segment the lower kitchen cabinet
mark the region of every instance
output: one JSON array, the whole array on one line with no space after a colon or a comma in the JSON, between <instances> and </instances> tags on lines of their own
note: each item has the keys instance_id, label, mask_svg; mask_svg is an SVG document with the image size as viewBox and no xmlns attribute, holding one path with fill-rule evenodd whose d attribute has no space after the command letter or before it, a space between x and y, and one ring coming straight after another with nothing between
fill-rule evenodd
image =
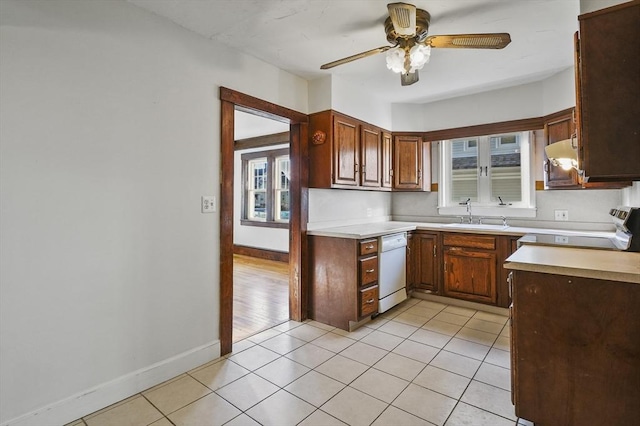
<instances>
[{"instance_id":1,"label":"lower kitchen cabinet","mask_svg":"<svg viewBox=\"0 0 640 426\"><path fill-rule=\"evenodd\" d=\"M515 270L512 285L513 301L511 312L512 395L517 416L530 420L538 426L569 425L592 426L637 424L640 416L640 317L637 310L640 305L640 284Z\"/></svg>"},{"instance_id":2,"label":"lower kitchen cabinet","mask_svg":"<svg viewBox=\"0 0 640 426\"><path fill-rule=\"evenodd\" d=\"M432 233L416 232L413 236L413 254L417 260L413 271L413 283L414 289L424 290L435 293L438 289L439 271L438 238L438 234Z\"/></svg>"},{"instance_id":3,"label":"lower kitchen cabinet","mask_svg":"<svg viewBox=\"0 0 640 426\"><path fill-rule=\"evenodd\" d=\"M308 243L310 266L310 280L308 314L311 319L349 331L352 325L378 312L379 295L378 290L378 238L361 240L344 238L317 236L309 236Z\"/></svg>"},{"instance_id":4,"label":"lower kitchen cabinet","mask_svg":"<svg viewBox=\"0 0 640 426\"><path fill-rule=\"evenodd\" d=\"M454 234L444 233L443 238L443 295L476 302L496 304L498 299L497 288L497 237L495 236Z\"/></svg>"}]
</instances>

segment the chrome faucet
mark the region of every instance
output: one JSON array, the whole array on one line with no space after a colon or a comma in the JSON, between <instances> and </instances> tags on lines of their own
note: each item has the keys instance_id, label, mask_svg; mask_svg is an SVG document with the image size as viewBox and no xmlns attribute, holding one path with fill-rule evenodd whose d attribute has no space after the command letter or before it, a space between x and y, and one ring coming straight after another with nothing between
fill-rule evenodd
<instances>
[{"instance_id":1,"label":"chrome faucet","mask_svg":"<svg viewBox=\"0 0 640 426\"><path fill-rule=\"evenodd\" d=\"M465 202L468 215L468 223L471 224L473 223L473 218L471 210L471 206L470 199L469 197L466 202Z\"/></svg>"}]
</instances>

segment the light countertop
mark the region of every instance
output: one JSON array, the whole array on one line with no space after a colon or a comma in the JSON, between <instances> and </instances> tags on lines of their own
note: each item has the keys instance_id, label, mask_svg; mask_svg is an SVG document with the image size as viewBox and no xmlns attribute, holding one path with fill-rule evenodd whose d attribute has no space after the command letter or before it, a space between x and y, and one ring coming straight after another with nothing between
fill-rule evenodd
<instances>
[{"instance_id":1,"label":"light countertop","mask_svg":"<svg viewBox=\"0 0 640 426\"><path fill-rule=\"evenodd\" d=\"M355 239L371 238L395 233L416 230L424 230L458 232L486 234L520 236L530 233L560 235L572 235L589 236L610 238L614 236L614 232L581 231L535 228L518 227L495 225L487 225L448 223L410 222L387 221L323 228L308 231L307 235Z\"/></svg>"},{"instance_id":2,"label":"light countertop","mask_svg":"<svg viewBox=\"0 0 640 426\"><path fill-rule=\"evenodd\" d=\"M640 284L640 253L618 251L546 246L524 245L509 257L503 267L509 269L599 279Z\"/></svg>"}]
</instances>

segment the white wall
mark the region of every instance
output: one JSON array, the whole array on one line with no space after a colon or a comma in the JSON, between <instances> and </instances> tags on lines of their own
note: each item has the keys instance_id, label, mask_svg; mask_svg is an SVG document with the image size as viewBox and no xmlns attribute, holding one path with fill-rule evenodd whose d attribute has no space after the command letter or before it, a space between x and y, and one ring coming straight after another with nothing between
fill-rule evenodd
<instances>
[{"instance_id":1,"label":"white wall","mask_svg":"<svg viewBox=\"0 0 640 426\"><path fill-rule=\"evenodd\" d=\"M554 190L550 191L535 191L537 211L536 219L522 219L508 218L509 225L516 226L541 227L546 228L603 231L614 231L614 226L608 214L610 209L622 203L622 190ZM439 216L437 211L438 195L434 193L394 193L392 201L392 215L394 220L426 222L443 222L456 221L455 216ZM556 209L568 210L569 222L554 221L554 213ZM499 223L488 219L485 223Z\"/></svg>"},{"instance_id":2,"label":"white wall","mask_svg":"<svg viewBox=\"0 0 640 426\"><path fill-rule=\"evenodd\" d=\"M627 2L626 0L620 1L622 0L580 0L580 14L584 14L619 4Z\"/></svg>"},{"instance_id":3,"label":"white wall","mask_svg":"<svg viewBox=\"0 0 640 426\"><path fill-rule=\"evenodd\" d=\"M388 192L328 189L310 189L309 190L309 211L308 230L334 226L342 226L356 223L385 221L391 219L391 204L392 194Z\"/></svg>"},{"instance_id":4,"label":"white wall","mask_svg":"<svg viewBox=\"0 0 640 426\"><path fill-rule=\"evenodd\" d=\"M308 105L306 81L271 66L217 45L123 1L2 1L0 37L0 193L1 262L0 267L0 424L62 424L129 395L219 355L219 216L200 213L200 195L219 195L220 107L218 88L223 85L304 113Z\"/></svg>"},{"instance_id":5,"label":"white wall","mask_svg":"<svg viewBox=\"0 0 640 426\"><path fill-rule=\"evenodd\" d=\"M338 76L332 76L331 83L331 108L342 113L390 131L392 127L392 112L391 103L375 96L370 92L346 82Z\"/></svg>"},{"instance_id":6,"label":"white wall","mask_svg":"<svg viewBox=\"0 0 640 426\"><path fill-rule=\"evenodd\" d=\"M312 80L308 83L309 91L309 114L332 109L332 74Z\"/></svg>"},{"instance_id":7,"label":"white wall","mask_svg":"<svg viewBox=\"0 0 640 426\"><path fill-rule=\"evenodd\" d=\"M576 103L576 96L574 68L571 67L542 81L543 104L540 116L548 115L556 112L575 107Z\"/></svg>"},{"instance_id":8,"label":"white wall","mask_svg":"<svg viewBox=\"0 0 640 426\"><path fill-rule=\"evenodd\" d=\"M542 104L542 97L541 82L536 82L523 85L465 96L424 104L422 108L424 119L425 131L453 128L536 117L541 116ZM394 129L401 130L402 126L394 123Z\"/></svg>"}]
</instances>

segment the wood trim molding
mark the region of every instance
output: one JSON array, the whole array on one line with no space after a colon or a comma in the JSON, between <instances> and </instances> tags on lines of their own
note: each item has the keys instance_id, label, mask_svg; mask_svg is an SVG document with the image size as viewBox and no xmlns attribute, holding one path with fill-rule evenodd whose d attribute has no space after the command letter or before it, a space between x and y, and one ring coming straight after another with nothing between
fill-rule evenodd
<instances>
[{"instance_id":1,"label":"wood trim molding","mask_svg":"<svg viewBox=\"0 0 640 426\"><path fill-rule=\"evenodd\" d=\"M432 131L422 132L423 141L436 141L460 138L474 136L523 131L541 129L544 127L545 117L532 118L508 121L504 122L486 124Z\"/></svg>"},{"instance_id":2,"label":"wood trim molding","mask_svg":"<svg viewBox=\"0 0 640 426\"><path fill-rule=\"evenodd\" d=\"M234 213L233 200L234 176L234 110L240 110L290 124L290 149L291 171L290 198L291 202L289 261L290 268L289 293L290 318L299 321L306 319L307 312L307 263L306 226L308 214L308 184L307 115L224 87L220 87L221 119L220 214L220 314L219 331L221 355L229 354L232 349L233 311L233 222Z\"/></svg>"},{"instance_id":3,"label":"wood trim molding","mask_svg":"<svg viewBox=\"0 0 640 426\"><path fill-rule=\"evenodd\" d=\"M220 87L220 100L230 102L237 107L243 107L249 112L253 114L283 122L288 123L307 123L309 119L307 115L288 108L283 107L264 100L241 93L228 88Z\"/></svg>"},{"instance_id":4,"label":"wood trim molding","mask_svg":"<svg viewBox=\"0 0 640 426\"><path fill-rule=\"evenodd\" d=\"M557 121L566 119L567 117L571 117L574 113L575 108L571 107L564 110L549 114L549 115L543 117L544 123L549 123Z\"/></svg>"},{"instance_id":5,"label":"wood trim molding","mask_svg":"<svg viewBox=\"0 0 640 426\"><path fill-rule=\"evenodd\" d=\"M289 263L289 253L279 251L252 247L234 244L233 253L235 254L253 257L263 259Z\"/></svg>"},{"instance_id":6,"label":"wood trim molding","mask_svg":"<svg viewBox=\"0 0 640 426\"><path fill-rule=\"evenodd\" d=\"M289 132L283 132L274 134L254 137L238 140L235 141L234 150L242 150L254 148L264 147L281 144L288 144L290 141L290 137Z\"/></svg>"}]
</instances>

